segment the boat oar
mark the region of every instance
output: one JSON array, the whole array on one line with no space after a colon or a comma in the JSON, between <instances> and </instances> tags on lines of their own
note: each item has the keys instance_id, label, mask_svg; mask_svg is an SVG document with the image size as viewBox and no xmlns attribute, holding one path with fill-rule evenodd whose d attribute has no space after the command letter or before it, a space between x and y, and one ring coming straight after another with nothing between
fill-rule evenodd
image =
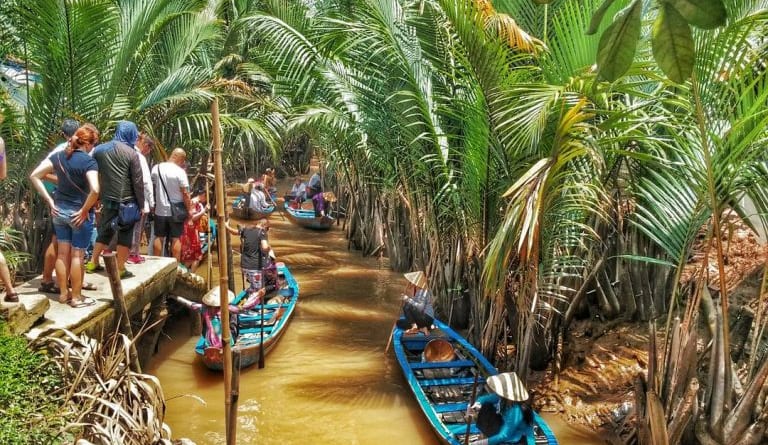
<instances>
[{"instance_id":1,"label":"boat oar","mask_svg":"<svg viewBox=\"0 0 768 445\"><path fill-rule=\"evenodd\" d=\"M472 391L471 398L468 407L467 412L476 401L477 389L479 378L479 373L476 372L474 378L473 386ZM464 445L468 445L469 443L470 432L471 430L472 416L468 415L466 418L466 431L464 441Z\"/></svg>"},{"instance_id":2,"label":"boat oar","mask_svg":"<svg viewBox=\"0 0 768 445\"><path fill-rule=\"evenodd\" d=\"M388 353L391 343L393 339L394 331L396 327L397 323L397 321L395 321L390 331L389 339L388 340L385 350L385 354Z\"/></svg>"},{"instance_id":3,"label":"boat oar","mask_svg":"<svg viewBox=\"0 0 768 445\"><path fill-rule=\"evenodd\" d=\"M389 339L385 348L385 354L388 353L391 343L393 339L394 331L397 324L397 320L399 319L399 313L401 308L399 306L398 311L398 315L397 315L394 323L390 331ZM406 286L403 292L404 295L407 290L408 290L409 284L406 284Z\"/></svg>"},{"instance_id":4,"label":"boat oar","mask_svg":"<svg viewBox=\"0 0 768 445\"><path fill-rule=\"evenodd\" d=\"M267 189L267 191L266 195L270 197L269 198L272 204L275 208L275 212L276 211L280 214L282 219L285 220L285 217L278 206L276 202L269 191Z\"/></svg>"},{"instance_id":5,"label":"boat oar","mask_svg":"<svg viewBox=\"0 0 768 445\"><path fill-rule=\"evenodd\" d=\"M263 298L262 296L261 307L261 316L260 337L261 341L259 347L258 369L263 369L265 366L264 343L264 326L265 322L264 317L265 313L264 310L266 302L265 300L266 292Z\"/></svg>"}]
</instances>

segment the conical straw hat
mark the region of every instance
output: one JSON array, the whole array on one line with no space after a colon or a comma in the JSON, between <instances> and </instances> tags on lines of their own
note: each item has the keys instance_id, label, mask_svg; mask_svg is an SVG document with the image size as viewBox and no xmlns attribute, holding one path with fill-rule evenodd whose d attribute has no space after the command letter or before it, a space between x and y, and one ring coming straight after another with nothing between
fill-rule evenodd
<instances>
[{"instance_id":1,"label":"conical straw hat","mask_svg":"<svg viewBox=\"0 0 768 445\"><path fill-rule=\"evenodd\" d=\"M509 372L490 376L487 380L487 384L492 391L501 397L510 401L521 402L527 400L529 395L522 382L516 374L515 372Z\"/></svg>"},{"instance_id":2,"label":"conical straw hat","mask_svg":"<svg viewBox=\"0 0 768 445\"><path fill-rule=\"evenodd\" d=\"M427 282L426 277L423 271L415 271L417 272L412 272L404 274L404 277L411 283L418 287L423 289L427 287Z\"/></svg>"},{"instance_id":3,"label":"conical straw hat","mask_svg":"<svg viewBox=\"0 0 768 445\"><path fill-rule=\"evenodd\" d=\"M219 286L216 286L207 293L202 297L202 303L208 306L215 307L220 307L220 299ZM232 302L235 296L232 291L228 291L228 302Z\"/></svg>"}]
</instances>

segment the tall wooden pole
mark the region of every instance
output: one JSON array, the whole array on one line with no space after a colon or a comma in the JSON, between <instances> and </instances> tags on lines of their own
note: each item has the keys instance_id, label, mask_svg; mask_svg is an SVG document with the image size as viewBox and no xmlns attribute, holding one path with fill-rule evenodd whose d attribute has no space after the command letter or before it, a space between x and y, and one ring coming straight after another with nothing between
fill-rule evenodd
<instances>
[{"instance_id":1,"label":"tall wooden pole","mask_svg":"<svg viewBox=\"0 0 768 445\"><path fill-rule=\"evenodd\" d=\"M207 239L208 243L207 250L207 278L206 283L209 290L213 287L212 284L212 253L213 240L210 222L206 228L208 235ZM210 207L210 180L208 172L208 164L206 161L206 205ZM209 219L211 215L209 210ZM221 228L220 226L217 227Z\"/></svg>"},{"instance_id":2,"label":"tall wooden pole","mask_svg":"<svg viewBox=\"0 0 768 445\"><path fill-rule=\"evenodd\" d=\"M223 370L224 376L226 445L235 445L235 435L230 433L234 430L232 411L232 393L231 389L232 371L231 337L229 317L229 305L228 264L226 260L228 253L226 249L226 230L224 230L226 217L225 198L222 158L222 153L218 99L214 98L211 107L215 189L217 210L218 236L219 274L220 280L219 289L221 309L221 324L223 355Z\"/></svg>"},{"instance_id":3,"label":"tall wooden pole","mask_svg":"<svg viewBox=\"0 0 768 445\"><path fill-rule=\"evenodd\" d=\"M129 351L130 361L129 365L132 371L138 373L142 372L138 355L135 344L131 326L130 315L124 298L121 281L119 275L115 252L102 255L108 275L111 289L117 312L120 314L119 323L120 331L127 336L131 342Z\"/></svg>"}]
</instances>

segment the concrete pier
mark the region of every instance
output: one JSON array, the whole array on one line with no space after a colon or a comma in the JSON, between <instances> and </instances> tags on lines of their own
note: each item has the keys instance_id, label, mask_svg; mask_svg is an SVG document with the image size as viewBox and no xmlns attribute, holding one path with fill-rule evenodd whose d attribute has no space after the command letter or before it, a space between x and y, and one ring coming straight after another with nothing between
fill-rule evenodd
<instances>
[{"instance_id":1,"label":"concrete pier","mask_svg":"<svg viewBox=\"0 0 768 445\"><path fill-rule=\"evenodd\" d=\"M96 285L98 290L92 291L83 290L83 295L96 301L94 305L78 308L73 308L66 304L59 303L57 294L44 294L39 292L40 277L17 286L20 303L1 303L0 308L0 315L5 318L11 332L26 335L30 340L45 335L56 335L57 329L67 329L77 334L84 333L93 338L100 338L106 333L115 332L118 312L115 307L106 271L85 275L85 280ZM150 304L172 291L177 275L177 263L175 259L147 256L145 263L127 266L135 277L122 280L122 286L127 308L133 319L144 319L144 311L149 312Z\"/></svg>"}]
</instances>

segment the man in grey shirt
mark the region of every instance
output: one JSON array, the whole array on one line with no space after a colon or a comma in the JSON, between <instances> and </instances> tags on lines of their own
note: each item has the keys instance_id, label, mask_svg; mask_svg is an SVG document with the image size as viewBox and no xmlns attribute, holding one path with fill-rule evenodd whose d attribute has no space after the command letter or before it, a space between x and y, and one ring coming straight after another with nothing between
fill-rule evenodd
<instances>
[{"instance_id":1,"label":"man in grey shirt","mask_svg":"<svg viewBox=\"0 0 768 445\"><path fill-rule=\"evenodd\" d=\"M154 227L155 237L153 249L156 253L162 252L166 238L171 237L171 248L172 256L180 262L181 254L181 244L180 240L185 222L174 222L171 207L174 203L184 203L188 216L192 214L192 208L189 190L189 183L186 173L183 168L186 158L185 150L176 147L171 154L168 161L156 165L152 168L151 176L154 187L155 204L154 215Z\"/></svg>"}]
</instances>

